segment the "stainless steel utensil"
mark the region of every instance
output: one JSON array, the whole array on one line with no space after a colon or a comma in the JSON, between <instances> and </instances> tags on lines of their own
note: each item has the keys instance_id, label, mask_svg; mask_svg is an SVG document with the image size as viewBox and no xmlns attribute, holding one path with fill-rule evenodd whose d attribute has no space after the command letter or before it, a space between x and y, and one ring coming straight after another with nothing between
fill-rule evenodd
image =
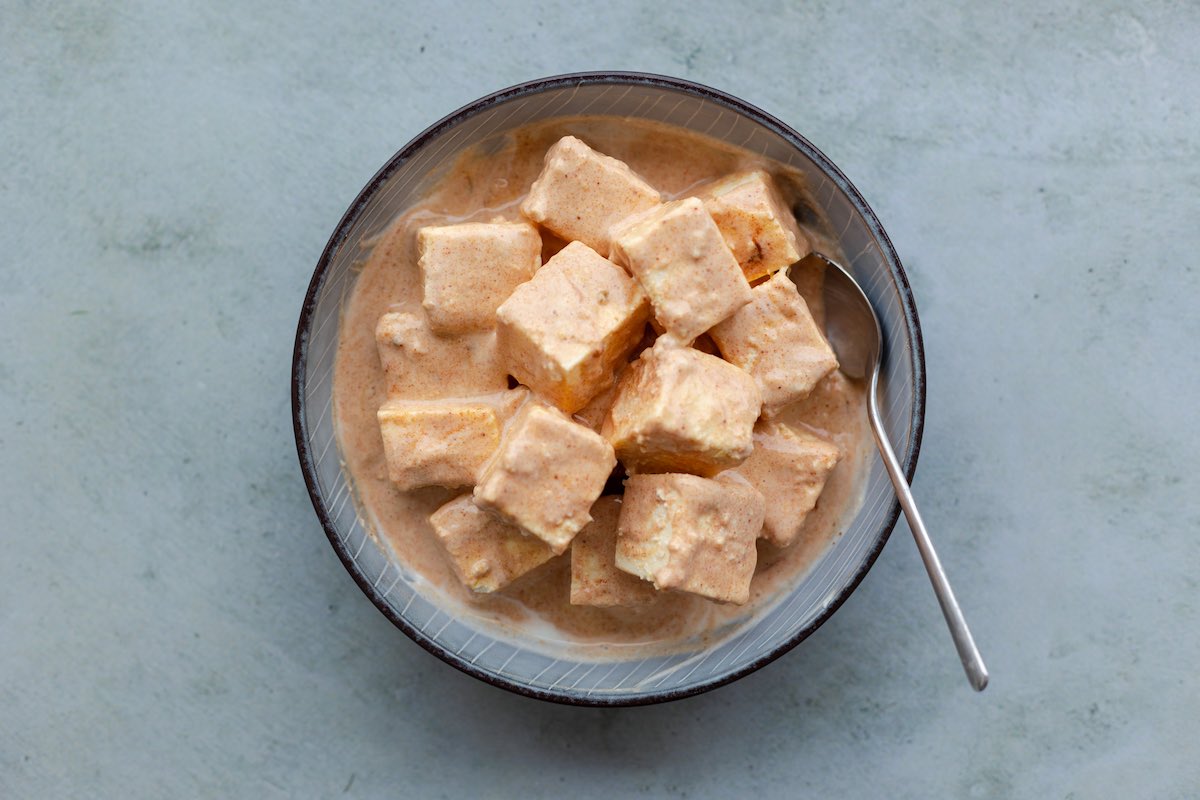
<instances>
[{"instance_id":1,"label":"stainless steel utensil","mask_svg":"<svg viewBox=\"0 0 1200 800\"><path fill-rule=\"evenodd\" d=\"M806 258L818 260L826 266L824 293L827 337L839 360L842 371L850 378L869 378L867 401L869 421L885 467L914 537L969 681L975 691L982 691L987 686L989 675L925 527L900 464L883 427L878 402L878 387L883 349L883 338L878 318L866 294L846 269L823 255L813 253Z\"/></svg>"}]
</instances>

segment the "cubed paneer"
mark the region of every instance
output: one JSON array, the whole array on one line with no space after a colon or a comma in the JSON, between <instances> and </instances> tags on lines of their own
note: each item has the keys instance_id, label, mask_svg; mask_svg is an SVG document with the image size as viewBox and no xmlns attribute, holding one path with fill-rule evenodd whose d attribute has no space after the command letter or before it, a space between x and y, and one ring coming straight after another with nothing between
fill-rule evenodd
<instances>
[{"instance_id":1,"label":"cubed paneer","mask_svg":"<svg viewBox=\"0 0 1200 800\"><path fill-rule=\"evenodd\" d=\"M613 383L613 374L641 338L649 312L646 296L625 271L580 242L572 242L547 262L531 280L518 287L497 311L499 346L508 373L568 413L576 411Z\"/></svg>"},{"instance_id":2,"label":"cubed paneer","mask_svg":"<svg viewBox=\"0 0 1200 800\"><path fill-rule=\"evenodd\" d=\"M687 344L751 300L750 286L701 200L693 197L665 204L628 220L614 229L613 260L627 266L649 296L655 318L667 332Z\"/></svg>"},{"instance_id":3,"label":"cubed paneer","mask_svg":"<svg viewBox=\"0 0 1200 800\"><path fill-rule=\"evenodd\" d=\"M531 400L523 406L505 428L504 435L495 456L484 469L474 493L477 504L544 541L557 553L563 552L577 533L591 520L589 509L602 492L605 484L616 463L612 447L597 433L567 418L561 411Z\"/></svg>"},{"instance_id":4,"label":"cubed paneer","mask_svg":"<svg viewBox=\"0 0 1200 800\"><path fill-rule=\"evenodd\" d=\"M615 559L618 521L621 508L621 498L616 496L601 497L591 508L593 520L573 539L571 546L571 579L570 604L606 607L640 605L655 601L656 592L652 583L616 568Z\"/></svg>"},{"instance_id":5,"label":"cubed paneer","mask_svg":"<svg viewBox=\"0 0 1200 800\"><path fill-rule=\"evenodd\" d=\"M725 359L752 374L762 394L764 414L771 415L789 404L804 398L821 379L839 366L836 357L786 272L781 270L769 280L753 288L753 301L713 328L710 333Z\"/></svg>"},{"instance_id":6,"label":"cubed paneer","mask_svg":"<svg viewBox=\"0 0 1200 800\"><path fill-rule=\"evenodd\" d=\"M576 137L566 135L546 152L544 167L521 206L521 212L528 218L546 227L563 239L582 242L605 257L610 253L610 227L626 217L660 203L660 194L621 161L597 152Z\"/></svg>"},{"instance_id":7,"label":"cubed paneer","mask_svg":"<svg viewBox=\"0 0 1200 800\"><path fill-rule=\"evenodd\" d=\"M741 463L753 450L752 431L761 406L758 388L749 374L717 357L660 340L625 371L618 386L617 395L602 430L624 465L634 472L687 472L708 476Z\"/></svg>"},{"instance_id":8,"label":"cubed paneer","mask_svg":"<svg viewBox=\"0 0 1200 800\"><path fill-rule=\"evenodd\" d=\"M674 589L694 593L719 601L740 604L747 602L757 559L756 542L763 524L765 499L759 491L732 476L715 480L686 474L632 475L627 481L619 521L615 563L618 568L651 582L659 590Z\"/></svg>"},{"instance_id":9,"label":"cubed paneer","mask_svg":"<svg viewBox=\"0 0 1200 800\"><path fill-rule=\"evenodd\" d=\"M536 228L524 222L495 222L491 223L469 223L421 228L417 234L420 271L423 289L423 306L433 330L441 335L493 328L495 321L495 312L517 286L531 278L541 265L541 241Z\"/></svg>"},{"instance_id":10,"label":"cubed paneer","mask_svg":"<svg viewBox=\"0 0 1200 800\"><path fill-rule=\"evenodd\" d=\"M457 575L466 586L474 591L484 593L494 592L553 557L554 552L543 542L477 508L470 494L464 494L441 507L428 518L437 538L443 546Z\"/></svg>"},{"instance_id":11,"label":"cubed paneer","mask_svg":"<svg viewBox=\"0 0 1200 800\"><path fill-rule=\"evenodd\" d=\"M840 459L841 453L836 445L805 429L763 419L754 430L754 452L736 471L771 501L766 511L762 532L763 538L780 547L790 546L799 535L807 515L815 507L829 475Z\"/></svg>"},{"instance_id":12,"label":"cubed paneer","mask_svg":"<svg viewBox=\"0 0 1200 800\"><path fill-rule=\"evenodd\" d=\"M450 397L467 397L503 391L507 388L507 372L499 357L495 331L486 331L450 337L439 336L432 331L424 315L401 312L390 312L381 316L375 330L377 346L387 385L387 397L398 399L438 399Z\"/></svg>"},{"instance_id":13,"label":"cubed paneer","mask_svg":"<svg viewBox=\"0 0 1200 800\"><path fill-rule=\"evenodd\" d=\"M485 402L441 401L411 401L391 400L379 408L378 415L389 479L403 490L432 486L458 487L474 485L480 472L499 444L501 431L500 417L494 405Z\"/></svg>"},{"instance_id":14,"label":"cubed paneer","mask_svg":"<svg viewBox=\"0 0 1200 800\"><path fill-rule=\"evenodd\" d=\"M771 274L797 261L809 252L810 245L781 196L771 177L760 169L731 175L701 189L699 195L748 280L752 281Z\"/></svg>"}]
</instances>

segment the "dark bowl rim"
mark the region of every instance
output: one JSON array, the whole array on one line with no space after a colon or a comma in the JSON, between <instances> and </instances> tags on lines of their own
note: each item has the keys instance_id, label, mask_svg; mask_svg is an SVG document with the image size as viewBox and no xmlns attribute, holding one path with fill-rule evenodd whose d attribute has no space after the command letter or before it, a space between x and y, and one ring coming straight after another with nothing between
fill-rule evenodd
<instances>
[{"instance_id":1,"label":"dark bowl rim","mask_svg":"<svg viewBox=\"0 0 1200 800\"><path fill-rule=\"evenodd\" d=\"M861 214L889 260L902 305L911 354L910 372L916 398L910 423L913 434L901 461L910 484L914 475L922 441L926 400L926 377L922 332L911 287L891 240L863 196L835 164L801 134L772 115L728 93L687 80L659 74L625 71L594 71L556 75L513 85L468 103L422 131L396 153L372 177L345 212L317 262L301 309L294 346L291 385L293 425L300 465L313 507L335 552L357 585L389 620L425 650L472 677L523 696L568 705L602 707L650 705L694 696L730 683L760 669L794 648L827 621L856 589L876 561L898 520L901 506L893 499L891 512L857 573L810 623L764 655L723 676L685 688L618 696L597 696L546 691L498 675L467 662L422 633L397 613L358 568L347 546L341 540L321 496L314 459L308 443L304 392L308 337L319 294L333 254L341 247L359 214L384 181L437 134L496 104L562 87L603 84L648 86L701 97L749 118L785 139L836 179Z\"/></svg>"}]
</instances>

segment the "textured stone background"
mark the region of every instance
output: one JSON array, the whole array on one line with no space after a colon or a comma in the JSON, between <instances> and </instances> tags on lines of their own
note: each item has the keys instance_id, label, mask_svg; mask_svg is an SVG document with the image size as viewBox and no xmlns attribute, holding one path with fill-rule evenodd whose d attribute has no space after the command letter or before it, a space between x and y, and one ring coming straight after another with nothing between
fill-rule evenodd
<instances>
[{"instance_id":1,"label":"textured stone background","mask_svg":"<svg viewBox=\"0 0 1200 800\"><path fill-rule=\"evenodd\" d=\"M1195 727L1200 714L1200 422L1200 301L1200 10L1192 3L1006 3L968 13L941 3L758 3L733 12L727 3L486 4L388 3L6 3L0 17L0 798L87 797L675 796L982 797L1194 797L1200 786ZM384 620L346 576L312 515L295 460L287 386L294 324L311 269L340 214L373 171L424 125L481 94L532 77L587 68L643 69L679 75L724 88L791 122L846 170L887 225L913 279L926 335L930 396L917 493L995 678L983 696L969 692L904 523L859 591L829 623L787 658L727 688L668 706L603 712L542 705L477 683L427 655Z\"/></svg>"}]
</instances>

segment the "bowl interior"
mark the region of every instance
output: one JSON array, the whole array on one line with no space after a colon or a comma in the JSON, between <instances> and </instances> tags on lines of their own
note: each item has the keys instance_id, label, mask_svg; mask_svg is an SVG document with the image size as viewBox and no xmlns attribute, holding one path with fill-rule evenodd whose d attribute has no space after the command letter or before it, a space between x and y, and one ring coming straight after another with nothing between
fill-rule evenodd
<instances>
[{"instance_id":1,"label":"bowl interior","mask_svg":"<svg viewBox=\"0 0 1200 800\"><path fill-rule=\"evenodd\" d=\"M519 125L551 117L591 114L646 118L711 135L801 170L826 215L853 273L865 287L881 317L886 339L882 405L888 431L910 474L914 468L924 410L923 364L917 314L900 264L874 214L840 172L801 136L762 112L714 90L656 76L611 73L560 77L527 84L484 98L437 123L398 153L371 181L347 212L318 264L301 317L297 339L293 389L296 432L301 461L317 513L350 573L380 609L418 643L468 673L508 688L547 699L586 704L630 704L669 699L696 693L739 677L778 656L816 629L858 584L886 539L899 511L888 479L877 459L870 468L863 505L856 519L797 587L767 612L756 615L715 647L628 660L556 653L552 643L511 638L439 607L418 576L407 571L370 537L341 464L331 414L333 370L339 319L365 252L361 246L438 182L460 150L496 139Z\"/></svg>"}]
</instances>

